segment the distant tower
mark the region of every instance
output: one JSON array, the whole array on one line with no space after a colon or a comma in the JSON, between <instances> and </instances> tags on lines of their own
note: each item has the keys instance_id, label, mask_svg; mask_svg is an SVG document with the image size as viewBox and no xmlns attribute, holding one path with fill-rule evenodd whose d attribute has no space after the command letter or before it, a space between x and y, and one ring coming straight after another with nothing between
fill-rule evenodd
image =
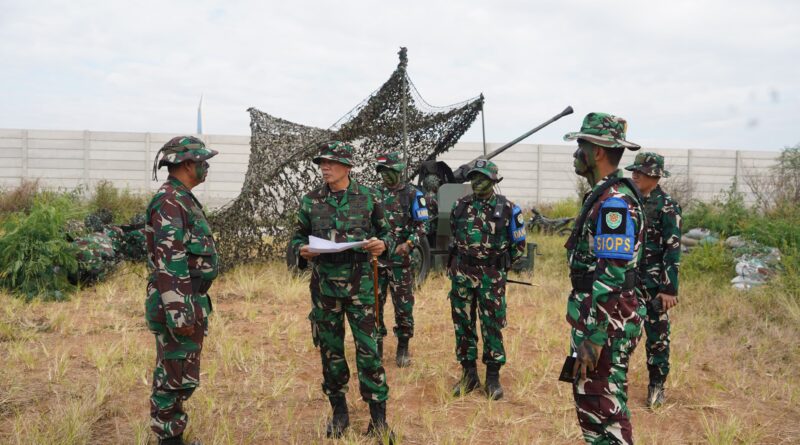
<instances>
[{"instance_id":1,"label":"distant tower","mask_svg":"<svg viewBox=\"0 0 800 445\"><path fill-rule=\"evenodd\" d=\"M197 132L198 136L203 134L202 127L202 108L203 96L201 93L201 96L198 107L197 114Z\"/></svg>"}]
</instances>

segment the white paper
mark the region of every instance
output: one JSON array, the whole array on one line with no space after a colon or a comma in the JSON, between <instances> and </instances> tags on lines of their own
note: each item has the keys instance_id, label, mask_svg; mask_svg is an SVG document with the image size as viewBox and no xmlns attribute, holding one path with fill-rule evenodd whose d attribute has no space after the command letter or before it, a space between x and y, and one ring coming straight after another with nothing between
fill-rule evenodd
<instances>
[{"instance_id":1,"label":"white paper","mask_svg":"<svg viewBox=\"0 0 800 445\"><path fill-rule=\"evenodd\" d=\"M312 236L309 236L309 251L313 253L331 253L340 252L349 249L365 246L368 242L368 240L353 242L339 243L324 239Z\"/></svg>"}]
</instances>

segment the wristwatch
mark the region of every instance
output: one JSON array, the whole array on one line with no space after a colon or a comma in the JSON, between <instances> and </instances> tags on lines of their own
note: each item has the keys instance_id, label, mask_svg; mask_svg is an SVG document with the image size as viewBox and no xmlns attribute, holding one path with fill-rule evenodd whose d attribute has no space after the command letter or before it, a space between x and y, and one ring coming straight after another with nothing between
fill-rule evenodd
<instances>
[{"instance_id":1,"label":"wristwatch","mask_svg":"<svg viewBox=\"0 0 800 445\"><path fill-rule=\"evenodd\" d=\"M409 248L413 249L414 245L412 241L407 239L405 242L409 247Z\"/></svg>"}]
</instances>

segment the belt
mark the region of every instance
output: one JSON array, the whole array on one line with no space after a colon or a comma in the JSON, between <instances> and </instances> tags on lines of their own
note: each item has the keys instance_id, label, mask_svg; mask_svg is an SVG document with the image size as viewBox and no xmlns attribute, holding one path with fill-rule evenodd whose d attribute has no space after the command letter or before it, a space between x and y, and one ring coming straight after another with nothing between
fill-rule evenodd
<instances>
[{"instance_id":1,"label":"belt","mask_svg":"<svg viewBox=\"0 0 800 445\"><path fill-rule=\"evenodd\" d=\"M369 254L361 252L345 251L344 252L330 253L326 253L320 254L317 258L318 263L332 264L346 264L368 262L370 258Z\"/></svg>"},{"instance_id":2,"label":"belt","mask_svg":"<svg viewBox=\"0 0 800 445\"><path fill-rule=\"evenodd\" d=\"M501 259L500 257L490 258L477 258L470 256L458 256L459 263L471 266L481 266L500 267Z\"/></svg>"},{"instance_id":3,"label":"belt","mask_svg":"<svg viewBox=\"0 0 800 445\"><path fill-rule=\"evenodd\" d=\"M577 292L581 292L588 293L592 292L594 280L594 272L571 272L570 277L573 289ZM634 289L637 285L638 277L636 270L626 270L624 281L622 287L622 291L626 291Z\"/></svg>"}]
</instances>

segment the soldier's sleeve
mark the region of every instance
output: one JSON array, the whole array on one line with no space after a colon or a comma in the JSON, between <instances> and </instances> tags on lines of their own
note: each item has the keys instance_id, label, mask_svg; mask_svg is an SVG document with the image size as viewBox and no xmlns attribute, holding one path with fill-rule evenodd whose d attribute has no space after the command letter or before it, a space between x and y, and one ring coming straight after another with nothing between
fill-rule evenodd
<instances>
[{"instance_id":1,"label":"soldier's sleeve","mask_svg":"<svg viewBox=\"0 0 800 445\"><path fill-rule=\"evenodd\" d=\"M394 252L396 244L393 232L390 225L386 219L383 207L383 205L377 200L375 195L373 195L374 204L371 219L372 224L375 229L376 237L381 240L386 244L386 252Z\"/></svg>"},{"instance_id":2,"label":"soldier's sleeve","mask_svg":"<svg viewBox=\"0 0 800 445\"><path fill-rule=\"evenodd\" d=\"M641 226L640 215L629 202L619 197L611 197L601 204L596 214L594 243L593 247L597 260L592 291L592 298L589 319L585 322L588 332L587 338L594 343L604 345L608 336L609 313L616 307L625 281L625 274L628 266L635 256L635 243Z\"/></svg>"},{"instance_id":3,"label":"soldier's sleeve","mask_svg":"<svg viewBox=\"0 0 800 445\"><path fill-rule=\"evenodd\" d=\"M429 219L429 213L426 200L423 194L417 190L414 194L410 210L411 217L412 230L408 238L415 246L418 243L420 239L424 237L426 233L426 226Z\"/></svg>"},{"instance_id":4,"label":"soldier's sleeve","mask_svg":"<svg viewBox=\"0 0 800 445\"><path fill-rule=\"evenodd\" d=\"M659 288L659 293L677 296L679 288L679 269L681 253L681 210L677 203L672 202L664 208L661 214L663 231L662 236L663 243L662 248L662 273Z\"/></svg>"},{"instance_id":5,"label":"soldier's sleeve","mask_svg":"<svg viewBox=\"0 0 800 445\"><path fill-rule=\"evenodd\" d=\"M291 245L296 255L299 255L300 248L309 243L309 236L311 233L311 228L310 211L312 203L310 198L308 196L304 196L301 201L300 205L296 214L294 234L290 242Z\"/></svg>"},{"instance_id":6,"label":"soldier's sleeve","mask_svg":"<svg viewBox=\"0 0 800 445\"><path fill-rule=\"evenodd\" d=\"M512 263L525 256L526 238L526 228L524 222L524 217L522 213L522 209L516 205L512 205L511 216L509 223L508 232L510 242L509 245L509 250L511 255Z\"/></svg>"},{"instance_id":7,"label":"soldier's sleeve","mask_svg":"<svg viewBox=\"0 0 800 445\"><path fill-rule=\"evenodd\" d=\"M151 216L153 235L154 252L153 257L157 276L155 284L160 294L166 315L167 326L171 329L194 325L195 321L195 316L191 299L192 289L187 257L184 241L188 216L185 211L175 199L167 199Z\"/></svg>"}]
</instances>

